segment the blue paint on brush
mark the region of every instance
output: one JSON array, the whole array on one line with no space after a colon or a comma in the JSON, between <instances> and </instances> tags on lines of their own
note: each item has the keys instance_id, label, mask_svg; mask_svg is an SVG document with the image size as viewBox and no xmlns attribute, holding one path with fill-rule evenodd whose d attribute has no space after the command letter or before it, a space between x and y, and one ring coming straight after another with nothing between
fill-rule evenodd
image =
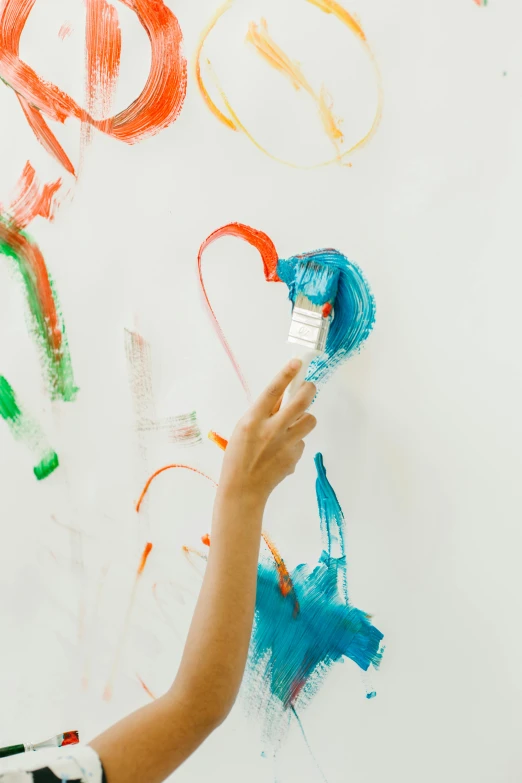
<instances>
[{"instance_id":1,"label":"blue paint on brush","mask_svg":"<svg viewBox=\"0 0 522 783\"><path fill-rule=\"evenodd\" d=\"M317 472L316 491L323 544L323 551L315 568L300 564L290 574L293 590L281 591L280 574L273 558L260 561L258 572L256 615L249 660L250 681L257 707L266 718L268 731L289 708L305 704L316 693L328 671L335 663L350 659L366 672L371 665L378 669L382 655L380 648L383 634L372 625L367 614L351 605L348 598L347 569L344 538L345 524L343 513L335 493L327 478L321 455L314 457Z\"/></svg>"},{"instance_id":2,"label":"blue paint on brush","mask_svg":"<svg viewBox=\"0 0 522 783\"><path fill-rule=\"evenodd\" d=\"M334 316L329 333L325 352L311 363L307 378L308 380L320 385L327 381L336 368L353 354L358 351L371 332L375 321L375 301L369 285L360 268L340 252L334 249L323 249L285 259L279 259L277 267L277 274L288 286L290 299L293 304L300 293L308 297L314 304L321 305L331 303L334 309ZM311 264L317 265L317 272L313 272Z\"/></svg>"}]
</instances>

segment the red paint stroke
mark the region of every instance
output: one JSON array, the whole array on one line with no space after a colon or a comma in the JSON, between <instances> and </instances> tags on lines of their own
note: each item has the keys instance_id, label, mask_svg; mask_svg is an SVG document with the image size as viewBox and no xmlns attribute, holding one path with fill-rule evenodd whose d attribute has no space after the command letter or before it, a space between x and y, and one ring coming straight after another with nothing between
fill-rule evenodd
<instances>
[{"instance_id":1,"label":"red paint stroke","mask_svg":"<svg viewBox=\"0 0 522 783\"><path fill-rule=\"evenodd\" d=\"M225 236L237 237L249 243L259 251L262 259L265 278L266 282L281 282L277 274L278 255L274 244L267 234L243 224L230 223L215 231L204 241L199 250L198 257L198 271L201 287L213 327L221 343L231 362L245 392L250 400L250 392L247 383L230 347L211 305L204 283L202 271L202 256L206 248L218 239Z\"/></svg>"},{"instance_id":2,"label":"red paint stroke","mask_svg":"<svg viewBox=\"0 0 522 783\"><path fill-rule=\"evenodd\" d=\"M87 109L92 116L99 106L103 116L110 109L113 94L119 73L122 41L116 8L105 0L87 0L86 43ZM107 132L110 127L110 120L106 120L107 128L100 126L100 130Z\"/></svg>"},{"instance_id":3,"label":"red paint stroke","mask_svg":"<svg viewBox=\"0 0 522 783\"><path fill-rule=\"evenodd\" d=\"M0 15L0 75L16 93L31 127L40 143L70 172L74 168L43 117L61 123L70 118L75 118L127 143L132 144L161 131L177 119L185 100L187 79L187 65L182 53L182 33L177 19L162 0L120 0L123 4L137 16L149 39L151 47L151 63L148 77L142 92L131 105L111 118L97 120L57 86L41 78L28 64L21 60L19 50L22 33L37 0L5 0ZM110 41L100 42L107 54L104 58L104 73L111 75L116 64L118 46L115 19L111 10L105 17L105 30L109 29ZM91 36L89 46L94 44Z\"/></svg>"},{"instance_id":4,"label":"red paint stroke","mask_svg":"<svg viewBox=\"0 0 522 783\"><path fill-rule=\"evenodd\" d=\"M322 312L322 314L323 318L327 318L331 315L332 311L332 304L328 301L324 306Z\"/></svg>"},{"instance_id":5,"label":"red paint stroke","mask_svg":"<svg viewBox=\"0 0 522 783\"><path fill-rule=\"evenodd\" d=\"M136 676L140 684L149 697L153 700L157 700L157 698L148 687L138 674L136 674Z\"/></svg>"},{"instance_id":6,"label":"red paint stroke","mask_svg":"<svg viewBox=\"0 0 522 783\"><path fill-rule=\"evenodd\" d=\"M222 437L217 433L211 430L208 434L208 439L214 443L220 448L225 451L228 445L228 441Z\"/></svg>"},{"instance_id":7,"label":"red paint stroke","mask_svg":"<svg viewBox=\"0 0 522 783\"><path fill-rule=\"evenodd\" d=\"M205 478L212 483L215 488L219 485L210 477L197 469L187 465L179 464L171 464L163 467L153 473L146 483L142 492L136 505L136 512L139 512L144 499L152 483L159 475L168 470L173 469L177 469L179 468L189 470Z\"/></svg>"},{"instance_id":8,"label":"red paint stroke","mask_svg":"<svg viewBox=\"0 0 522 783\"><path fill-rule=\"evenodd\" d=\"M52 221L54 217L55 202L54 197L60 188L62 183L61 179L45 185L40 189L35 170L29 161L25 165L17 186L18 190L8 210L9 215L12 221L19 229L24 228L37 216Z\"/></svg>"},{"instance_id":9,"label":"red paint stroke","mask_svg":"<svg viewBox=\"0 0 522 783\"><path fill-rule=\"evenodd\" d=\"M70 23L69 22L65 22L60 28L59 32L58 33L59 36L62 41L72 34L72 27Z\"/></svg>"},{"instance_id":10,"label":"red paint stroke","mask_svg":"<svg viewBox=\"0 0 522 783\"><path fill-rule=\"evenodd\" d=\"M153 548L153 544L149 542L145 546L139 566L137 572L137 576L141 576L144 570L149 556Z\"/></svg>"},{"instance_id":11,"label":"red paint stroke","mask_svg":"<svg viewBox=\"0 0 522 783\"><path fill-rule=\"evenodd\" d=\"M63 739L60 747L66 747L66 746L78 744L80 742L79 733L78 731L73 731L69 732L65 732L63 735Z\"/></svg>"}]
</instances>

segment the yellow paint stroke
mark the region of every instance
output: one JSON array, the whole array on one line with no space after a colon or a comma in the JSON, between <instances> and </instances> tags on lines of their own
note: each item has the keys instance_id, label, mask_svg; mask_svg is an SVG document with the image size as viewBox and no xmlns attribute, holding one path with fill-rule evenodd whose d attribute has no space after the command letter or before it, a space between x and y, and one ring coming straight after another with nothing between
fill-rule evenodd
<instances>
[{"instance_id":1,"label":"yellow paint stroke","mask_svg":"<svg viewBox=\"0 0 522 783\"><path fill-rule=\"evenodd\" d=\"M288 79L296 90L302 89L309 94L318 107L319 113L325 132L334 145L338 156L340 155L339 145L344 139L340 126L341 121L333 115L333 102L325 87L322 88L320 94L316 93L306 78L299 63L291 60L287 54L280 48L269 34L266 20L262 19L259 26L254 22L250 23L246 40L251 43L262 58L273 68L278 71Z\"/></svg>"},{"instance_id":2,"label":"yellow paint stroke","mask_svg":"<svg viewBox=\"0 0 522 783\"><path fill-rule=\"evenodd\" d=\"M362 41L366 41L366 36L362 28L353 16L344 8L334 0L307 0L310 4L315 6L327 14L333 14L342 22L352 30Z\"/></svg>"},{"instance_id":3,"label":"yellow paint stroke","mask_svg":"<svg viewBox=\"0 0 522 783\"><path fill-rule=\"evenodd\" d=\"M310 170L336 163L351 166L345 162L347 157L359 150L369 142L375 133L381 121L383 105L383 94L382 81L379 68L374 55L367 42L366 36L361 26L349 12L334 0L305 0L327 14L332 14L356 36L363 46L373 66L377 88L377 106L373 121L367 133L346 151L318 164L308 165L299 165L278 157L263 147L241 121L237 114L233 109L209 59L205 59L208 74L213 81L220 95L227 113L222 112L213 101L205 85L201 70L201 62L204 48L207 38L223 15L231 8L236 0L227 0L216 13L202 33L196 52L195 66L197 83L204 101L209 109L221 123L233 130L240 131L264 154L273 160L293 168ZM322 103L320 109L324 125L329 112L332 112L331 99L325 91L319 96ZM335 134L335 130L330 125L329 132Z\"/></svg>"}]
</instances>

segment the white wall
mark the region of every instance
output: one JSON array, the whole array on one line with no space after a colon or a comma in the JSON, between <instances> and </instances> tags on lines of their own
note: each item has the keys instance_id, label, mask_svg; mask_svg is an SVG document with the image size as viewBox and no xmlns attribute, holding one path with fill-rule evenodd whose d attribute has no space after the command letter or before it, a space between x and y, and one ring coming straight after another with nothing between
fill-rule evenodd
<instances>
[{"instance_id":1,"label":"white wall","mask_svg":"<svg viewBox=\"0 0 522 783\"><path fill-rule=\"evenodd\" d=\"M375 680L378 698L367 702L358 671L351 661L336 667L303 718L309 741L329 782L509 783L520 779L520 671L519 574L521 487L520 257L522 249L519 221L522 125L520 31L522 8L516 0L492 0L482 9L469 0L354 1L349 8L359 16L382 72L386 111L374 140L352 158L353 168L291 169L264 157L246 138L219 125L200 100L191 69L187 99L179 120L163 133L132 148L96 133L76 185L53 225L39 218L29 229L44 253L59 292L80 393L75 404L49 404L33 342L27 336L22 295L4 258L0 262L0 369L42 423L61 459L61 469L41 484L32 476L32 457L0 421L1 546L0 551L0 744L37 739L61 730L79 728L85 740L148 698L135 678L137 674L158 694L173 678L200 578L181 553L182 544L196 546L209 525L214 490L190 473L167 474L154 485L142 518L132 510L146 475L167 462L184 461L218 478L222 454L207 441L192 450L151 439L145 463L137 448L124 348L124 328L139 330L152 345L158 414L175 415L196 409L203 434L212 428L227 436L247 400L209 323L198 289L196 259L199 245L215 228L236 220L268 232L282 257L324 246L338 247L365 270L379 307L376 327L363 352L339 371L315 403L319 424L299 471L274 497L265 523L290 565L317 559L320 542L314 498L312 454L320 449L347 517L350 590L354 604L372 613L388 644L382 668ZM209 294L251 386L257 392L288 355L285 287L264 284L255 250L228 238L206 251L204 265ZM313 59L326 62L337 89L361 61L353 38L329 41L321 14L294 0L279 4L251 0L220 29L215 60L240 100L251 73L262 106L276 77L249 52L238 69L229 64L249 21L264 15ZM82 5L56 0L49 11L40 3L23 39L22 56L80 100L83 74ZM239 705L230 720L176 776L181 782L274 780L271 762L260 759L259 726L245 721ZM5 204L28 158L45 182L61 172L34 140L11 90L0 88L0 201ZM243 96L258 128L283 148L315 159L323 140L311 120L295 149L291 87L279 79L289 98L284 115L258 110ZM117 108L127 105L142 85L148 68L148 41L129 11L122 13L124 56ZM155 547L143 579L111 703L101 700L141 552L148 539ZM321 781L294 726L280 757L279 781ZM168 2L181 23L188 57L215 8L214 1ZM341 108L348 134L362 116L370 116L375 96L370 83ZM71 120L57 131L76 161L80 126ZM169 627L153 602L152 584L167 581L165 604L174 628ZM53 522L82 530L84 573L77 564L77 538ZM65 18L74 22L74 35L62 44L56 32ZM82 604L87 614L83 640L77 641ZM111 567L97 598L100 575L107 564ZM88 689L80 687L88 660Z\"/></svg>"}]
</instances>

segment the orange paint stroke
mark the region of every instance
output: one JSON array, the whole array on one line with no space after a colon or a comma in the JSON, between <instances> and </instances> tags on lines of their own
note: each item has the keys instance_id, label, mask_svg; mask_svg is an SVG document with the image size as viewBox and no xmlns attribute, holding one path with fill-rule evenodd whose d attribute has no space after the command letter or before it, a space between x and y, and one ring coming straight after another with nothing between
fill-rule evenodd
<instances>
[{"instance_id":1,"label":"orange paint stroke","mask_svg":"<svg viewBox=\"0 0 522 783\"><path fill-rule=\"evenodd\" d=\"M281 593L285 597L291 595L294 602L294 617L298 615L300 610L299 603L290 574L283 559L272 541L266 532L263 532L262 536L274 559L279 576L279 584Z\"/></svg>"},{"instance_id":2,"label":"orange paint stroke","mask_svg":"<svg viewBox=\"0 0 522 783\"><path fill-rule=\"evenodd\" d=\"M140 684L143 689L152 700L157 700L157 698L148 687L138 674L136 674L136 676Z\"/></svg>"},{"instance_id":3,"label":"orange paint stroke","mask_svg":"<svg viewBox=\"0 0 522 783\"><path fill-rule=\"evenodd\" d=\"M144 499L152 483L159 475L168 470L173 469L185 469L193 472L207 479L216 489L218 485L212 478L200 471L190 466L181 464L172 464L163 467L153 473L146 483L142 492L136 505L136 512L139 512Z\"/></svg>"},{"instance_id":4,"label":"orange paint stroke","mask_svg":"<svg viewBox=\"0 0 522 783\"><path fill-rule=\"evenodd\" d=\"M340 154L339 145L344 139L340 126L341 121L334 116L332 109L332 100L324 85L318 95L304 75L299 63L291 60L287 54L278 46L269 33L266 20L262 19L259 26L254 22L250 23L246 40L251 43L258 53L269 65L287 78L296 90L303 89L313 100L317 105L320 117L326 134L335 147L337 154Z\"/></svg>"},{"instance_id":5,"label":"orange paint stroke","mask_svg":"<svg viewBox=\"0 0 522 783\"><path fill-rule=\"evenodd\" d=\"M18 229L25 228L37 215L52 221L54 217L55 202L54 197L62 185L62 179L44 185L41 189L33 165L28 161L17 184L17 191L7 211L13 223Z\"/></svg>"},{"instance_id":6,"label":"orange paint stroke","mask_svg":"<svg viewBox=\"0 0 522 783\"><path fill-rule=\"evenodd\" d=\"M26 118L36 138L46 151L68 172L74 176L76 176L75 168L64 150L52 132L45 120L42 113L27 101L27 100L18 93L17 97Z\"/></svg>"},{"instance_id":7,"label":"orange paint stroke","mask_svg":"<svg viewBox=\"0 0 522 783\"><path fill-rule=\"evenodd\" d=\"M220 448L225 451L228 445L228 441L220 436L219 434L211 430L208 434L208 439L214 443Z\"/></svg>"},{"instance_id":8,"label":"orange paint stroke","mask_svg":"<svg viewBox=\"0 0 522 783\"><path fill-rule=\"evenodd\" d=\"M59 36L62 41L66 38L72 34L72 27L70 23L69 22L65 22L60 28L60 29L58 33Z\"/></svg>"},{"instance_id":9,"label":"orange paint stroke","mask_svg":"<svg viewBox=\"0 0 522 783\"><path fill-rule=\"evenodd\" d=\"M298 616L300 609L299 602L295 590L291 576L282 557L274 544L266 532L262 532L262 537L273 557L279 576L279 584L281 593L285 597L291 595L294 602L294 617ZM205 534L202 538L202 543L209 547L211 543L211 539L209 534Z\"/></svg>"},{"instance_id":10,"label":"orange paint stroke","mask_svg":"<svg viewBox=\"0 0 522 783\"><path fill-rule=\"evenodd\" d=\"M105 701L111 700L113 693L115 677L118 669L125 645L130 626L132 614L136 599L139 584L147 562L148 558L153 547L152 543L147 543L142 554L134 582L125 617L119 644L116 649L113 664L110 675L104 690L103 697Z\"/></svg>"},{"instance_id":11,"label":"orange paint stroke","mask_svg":"<svg viewBox=\"0 0 522 783\"><path fill-rule=\"evenodd\" d=\"M202 292L213 327L225 351L229 358L249 401L251 397L249 387L215 314L205 287L202 270L202 259L204 251L218 239L228 235L240 238L249 243L259 251L262 259L265 278L266 282L280 282L277 272L278 255L274 244L267 234L240 223L230 223L215 231L202 243L198 255L198 273Z\"/></svg>"},{"instance_id":12,"label":"orange paint stroke","mask_svg":"<svg viewBox=\"0 0 522 783\"><path fill-rule=\"evenodd\" d=\"M147 543L143 552L139 567L138 566L137 575L139 576L143 573L149 556L153 548L152 542Z\"/></svg>"},{"instance_id":13,"label":"orange paint stroke","mask_svg":"<svg viewBox=\"0 0 522 783\"><path fill-rule=\"evenodd\" d=\"M4 0L0 13L0 76L17 94L27 119L38 140L69 171L74 170L71 163L44 119L38 113L51 120L62 123L69 118L75 118L127 143L132 144L157 133L170 125L178 116L185 99L187 78L186 61L182 53L182 35L178 20L162 0L119 0L137 16L149 39L151 47L151 61L148 78L142 92L127 108L110 118L95 120L89 111L81 107L67 94L51 83L44 80L20 58L19 49L21 35L37 0ZM89 46L95 46L95 52L87 55L88 62L95 63L95 71L112 81L119 58L119 34L116 30L116 19L114 9L99 0L89 0L89 15L97 7L110 9L103 15L105 28L111 40L95 42L92 35L88 39Z\"/></svg>"},{"instance_id":14,"label":"orange paint stroke","mask_svg":"<svg viewBox=\"0 0 522 783\"><path fill-rule=\"evenodd\" d=\"M119 73L122 41L116 8L105 0L87 0L86 39L86 86L87 108L90 114L94 115L98 110L103 118L110 110L114 91ZM110 120L106 120L105 127L100 126L100 130L110 132Z\"/></svg>"},{"instance_id":15,"label":"orange paint stroke","mask_svg":"<svg viewBox=\"0 0 522 783\"><path fill-rule=\"evenodd\" d=\"M296 169L314 169L337 163L345 164L346 158L360 149L370 141L379 126L382 117L383 103L383 88L379 67L362 28L355 18L342 6L334 0L305 0L327 14L332 14L355 35L363 47L373 66L377 88L377 105L372 123L366 134L346 150L329 159L316 164L300 165L276 156L263 147L253 134L243 123L233 108L225 92L209 59L205 59L209 74L214 83L226 110L226 115L213 101L203 79L201 65L205 44L210 34L224 14L233 7L235 0L228 0L216 13L203 32L198 45L196 55L196 80L203 99L207 107L221 123L236 131L240 131L264 154L273 160ZM324 88L318 96L320 114L325 129L332 140L340 133L339 122L333 117L332 100ZM340 143L342 134L337 137Z\"/></svg>"}]
</instances>

